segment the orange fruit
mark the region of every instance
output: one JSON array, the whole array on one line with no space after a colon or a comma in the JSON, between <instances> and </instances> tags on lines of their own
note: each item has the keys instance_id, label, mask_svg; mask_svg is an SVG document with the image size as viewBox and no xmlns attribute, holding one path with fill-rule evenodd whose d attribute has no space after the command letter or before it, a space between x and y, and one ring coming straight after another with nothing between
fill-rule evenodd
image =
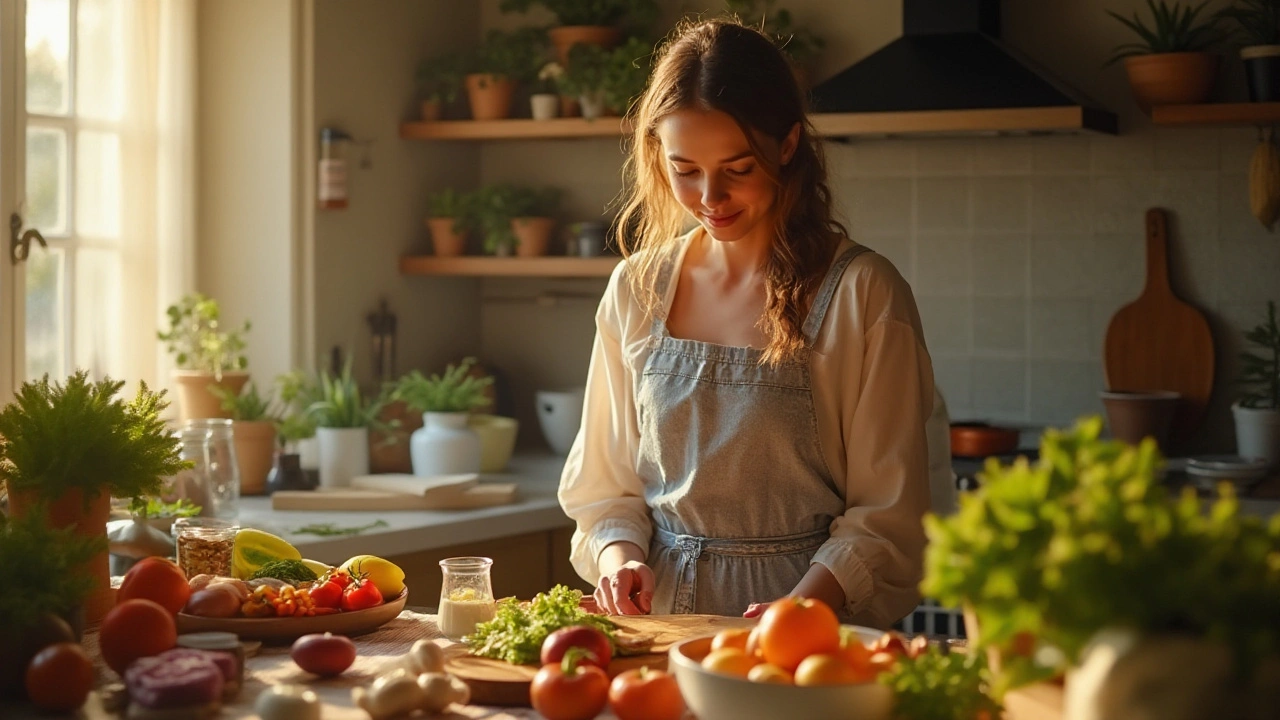
<instances>
[{"instance_id":1,"label":"orange fruit","mask_svg":"<svg viewBox=\"0 0 1280 720\"><path fill-rule=\"evenodd\" d=\"M714 637L711 644L712 651L724 648L735 648L746 651L747 641L749 635L751 631L744 628L735 628L719 631Z\"/></svg>"},{"instance_id":2,"label":"orange fruit","mask_svg":"<svg viewBox=\"0 0 1280 720\"><path fill-rule=\"evenodd\" d=\"M746 654L743 650L736 648L721 648L713 651L705 657L701 663L702 667L713 672L746 678L752 668L759 663L756 659Z\"/></svg>"},{"instance_id":3,"label":"orange fruit","mask_svg":"<svg viewBox=\"0 0 1280 720\"><path fill-rule=\"evenodd\" d=\"M811 686L850 684L867 681L865 675L857 671L849 665L837 654L816 654L806 657L799 665L795 674L795 684L799 686Z\"/></svg>"},{"instance_id":4,"label":"orange fruit","mask_svg":"<svg viewBox=\"0 0 1280 720\"><path fill-rule=\"evenodd\" d=\"M811 599L788 597L772 602L761 617L759 647L766 661L792 673L808 655L835 653L840 649L840 624L834 612L823 602Z\"/></svg>"},{"instance_id":5,"label":"orange fruit","mask_svg":"<svg viewBox=\"0 0 1280 720\"><path fill-rule=\"evenodd\" d=\"M776 666L768 663L760 663L751 668L747 675L747 679L753 682L779 684L794 684L794 679L791 674Z\"/></svg>"}]
</instances>

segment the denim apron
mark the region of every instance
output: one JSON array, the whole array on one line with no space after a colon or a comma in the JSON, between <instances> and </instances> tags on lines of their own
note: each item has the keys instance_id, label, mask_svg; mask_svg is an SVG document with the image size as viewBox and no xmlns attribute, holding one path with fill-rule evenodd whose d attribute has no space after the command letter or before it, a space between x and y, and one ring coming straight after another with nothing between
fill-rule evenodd
<instances>
[{"instance_id":1,"label":"denim apron","mask_svg":"<svg viewBox=\"0 0 1280 720\"><path fill-rule=\"evenodd\" d=\"M843 487L833 479L820 445L809 370L809 354L845 268L867 248L858 244L843 253L828 271L803 326L804 348L791 360L772 367L760 364L761 350L670 337L663 314L655 318L637 400L640 439L638 467L655 527L647 561L657 576L652 613L742 614L751 602L767 602L789 594L808 570L813 553L828 539L831 522L846 511ZM659 294L665 298L678 267L678 252L664 272Z\"/></svg>"}]
</instances>

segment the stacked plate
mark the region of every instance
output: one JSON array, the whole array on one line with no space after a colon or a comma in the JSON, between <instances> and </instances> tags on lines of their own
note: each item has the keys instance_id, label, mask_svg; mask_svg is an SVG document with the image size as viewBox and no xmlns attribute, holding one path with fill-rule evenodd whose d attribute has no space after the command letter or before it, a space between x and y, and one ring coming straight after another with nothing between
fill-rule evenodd
<instances>
[{"instance_id":1,"label":"stacked plate","mask_svg":"<svg viewBox=\"0 0 1280 720\"><path fill-rule=\"evenodd\" d=\"M1185 470L1190 480L1201 490L1214 491L1220 482L1228 482L1233 484L1238 492L1246 492L1269 475L1269 468L1266 461L1227 455L1214 455L1188 458Z\"/></svg>"}]
</instances>

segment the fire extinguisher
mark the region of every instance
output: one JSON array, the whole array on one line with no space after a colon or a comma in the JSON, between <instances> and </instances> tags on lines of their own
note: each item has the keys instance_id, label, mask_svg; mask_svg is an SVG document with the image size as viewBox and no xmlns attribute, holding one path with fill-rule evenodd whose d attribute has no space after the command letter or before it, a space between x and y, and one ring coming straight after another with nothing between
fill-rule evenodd
<instances>
[{"instance_id":1,"label":"fire extinguisher","mask_svg":"<svg viewBox=\"0 0 1280 720\"><path fill-rule=\"evenodd\" d=\"M337 128L321 128L317 194L318 206L322 209L339 209L346 208L348 204L347 169L344 144L351 141L352 137Z\"/></svg>"}]
</instances>

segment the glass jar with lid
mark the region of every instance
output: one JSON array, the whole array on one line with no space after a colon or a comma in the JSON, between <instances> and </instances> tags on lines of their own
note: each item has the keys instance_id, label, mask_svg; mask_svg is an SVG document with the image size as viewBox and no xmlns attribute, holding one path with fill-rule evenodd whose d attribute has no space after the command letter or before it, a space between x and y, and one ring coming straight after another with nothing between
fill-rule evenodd
<instances>
[{"instance_id":1,"label":"glass jar with lid","mask_svg":"<svg viewBox=\"0 0 1280 720\"><path fill-rule=\"evenodd\" d=\"M189 419L183 429L199 431L203 430L209 432L208 467L208 482L213 516L221 518L234 518L238 516L238 504L240 492L240 472L235 447L232 421L228 418Z\"/></svg>"},{"instance_id":2,"label":"glass jar with lid","mask_svg":"<svg viewBox=\"0 0 1280 720\"><path fill-rule=\"evenodd\" d=\"M456 641L473 632L477 624L493 619L496 612L496 603L493 595L490 571L493 563L492 559L485 557L454 557L439 561L443 577L438 616L438 624L442 633L451 640Z\"/></svg>"},{"instance_id":3,"label":"glass jar with lid","mask_svg":"<svg viewBox=\"0 0 1280 720\"><path fill-rule=\"evenodd\" d=\"M172 437L179 446L179 455L182 460L192 462L192 467L181 470L166 479L164 491L160 497L164 502L171 503L184 500L200 508L199 515L204 516L213 516L215 511L209 478L209 464L210 430L199 428L185 428L172 433Z\"/></svg>"},{"instance_id":4,"label":"glass jar with lid","mask_svg":"<svg viewBox=\"0 0 1280 720\"><path fill-rule=\"evenodd\" d=\"M202 574L226 577L231 575L234 540L239 527L231 521L206 517L188 517L175 520L172 531L176 546L177 563L189 579Z\"/></svg>"}]
</instances>

